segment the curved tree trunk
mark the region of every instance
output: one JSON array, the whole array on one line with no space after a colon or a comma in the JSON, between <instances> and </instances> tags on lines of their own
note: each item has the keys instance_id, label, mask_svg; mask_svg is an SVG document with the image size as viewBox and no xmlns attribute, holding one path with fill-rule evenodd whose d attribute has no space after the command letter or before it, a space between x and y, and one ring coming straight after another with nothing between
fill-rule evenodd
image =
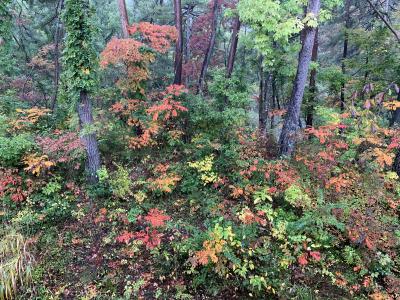
<instances>
[{"instance_id":1,"label":"curved tree trunk","mask_svg":"<svg viewBox=\"0 0 400 300\"><path fill-rule=\"evenodd\" d=\"M122 37L126 39L127 38L129 37L128 27L129 25L129 21L126 7L126 3L125 0L118 0L118 6L120 15L120 19L122 32Z\"/></svg>"},{"instance_id":2,"label":"curved tree trunk","mask_svg":"<svg viewBox=\"0 0 400 300\"><path fill-rule=\"evenodd\" d=\"M304 39L301 50L299 54L299 59L298 66L293 88L292 93L282 131L280 137L280 154L286 156L291 155L294 150L296 139L296 134L299 127L299 122L301 106L303 100L304 92L311 60L312 52L316 31L316 27L306 27L304 30ZM320 0L309 0L308 11L316 17L319 15L320 7Z\"/></svg>"},{"instance_id":3,"label":"curved tree trunk","mask_svg":"<svg viewBox=\"0 0 400 300\"><path fill-rule=\"evenodd\" d=\"M96 134L91 132L91 128L90 127L94 124L93 120L91 104L87 91L80 91L80 100L77 108L79 119L80 128L84 131L86 130L90 131L88 133L84 133L81 137L81 142L85 145L85 149L87 154L87 160L86 167L88 175L88 178L91 183L95 183L97 180L97 172L100 168L100 156Z\"/></svg>"},{"instance_id":4,"label":"curved tree trunk","mask_svg":"<svg viewBox=\"0 0 400 300\"><path fill-rule=\"evenodd\" d=\"M218 0L214 0L213 9L213 17L211 29L211 34L209 42L203 63L198 83L197 89L197 93L202 93L203 91L205 79L207 72L208 67L211 60L212 53L214 49L216 38L218 20L219 2Z\"/></svg>"},{"instance_id":5,"label":"curved tree trunk","mask_svg":"<svg viewBox=\"0 0 400 300\"><path fill-rule=\"evenodd\" d=\"M178 84L181 85L182 83L182 78L183 56L183 36L182 21L182 17L181 0L174 0L175 21L175 25L178 32L178 38L176 44L175 56L174 71L175 74L174 79L174 84Z\"/></svg>"}]
</instances>

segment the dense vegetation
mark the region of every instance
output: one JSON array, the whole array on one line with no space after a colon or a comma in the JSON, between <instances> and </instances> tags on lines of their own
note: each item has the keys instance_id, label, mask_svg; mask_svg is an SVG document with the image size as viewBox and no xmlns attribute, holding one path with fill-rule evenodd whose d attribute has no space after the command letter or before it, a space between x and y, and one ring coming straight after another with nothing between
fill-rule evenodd
<instances>
[{"instance_id":1,"label":"dense vegetation","mask_svg":"<svg viewBox=\"0 0 400 300\"><path fill-rule=\"evenodd\" d=\"M400 299L400 2L396 0L15 0L0 0L0 299Z\"/></svg>"}]
</instances>

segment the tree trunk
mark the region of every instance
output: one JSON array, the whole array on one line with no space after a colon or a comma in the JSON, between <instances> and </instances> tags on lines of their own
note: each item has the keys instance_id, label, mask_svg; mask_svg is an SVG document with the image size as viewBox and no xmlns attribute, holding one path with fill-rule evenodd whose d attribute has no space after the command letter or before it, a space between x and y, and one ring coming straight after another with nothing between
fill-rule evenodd
<instances>
[{"instance_id":1,"label":"tree trunk","mask_svg":"<svg viewBox=\"0 0 400 300\"><path fill-rule=\"evenodd\" d=\"M400 124L400 108L398 108L393 112L392 117L390 123L390 125L391 127L395 125L396 124ZM400 86L399 89L397 97L397 101L400 101Z\"/></svg>"},{"instance_id":2,"label":"tree trunk","mask_svg":"<svg viewBox=\"0 0 400 300\"><path fill-rule=\"evenodd\" d=\"M344 37L343 50L341 66L342 70L343 77L345 76L346 72L346 68L345 61L348 55L348 43L350 24L350 12L351 0L346 0L345 5L345 28ZM345 107L345 84L343 81L341 86L340 101L340 108L342 112L344 111Z\"/></svg>"},{"instance_id":3,"label":"tree trunk","mask_svg":"<svg viewBox=\"0 0 400 300\"><path fill-rule=\"evenodd\" d=\"M64 4L64 0L59 0L57 11L56 29L55 32L55 46L54 53L55 51L54 62L55 67L54 80L54 93L53 98L51 104L51 110L55 110L56 105L58 96L60 77L60 47L59 47L62 34L62 25L60 21L60 14Z\"/></svg>"},{"instance_id":4,"label":"tree trunk","mask_svg":"<svg viewBox=\"0 0 400 300\"><path fill-rule=\"evenodd\" d=\"M280 137L280 154L286 156L290 156L294 149L296 141L296 133L298 129L301 106L303 99L306 82L311 59L314 40L317 28L308 26L304 28L304 40L299 56L298 66L293 88L292 93L282 131ZM309 0L308 11L316 17L318 17L320 6L320 0Z\"/></svg>"},{"instance_id":5,"label":"tree trunk","mask_svg":"<svg viewBox=\"0 0 400 300\"><path fill-rule=\"evenodd\" d=\"M231 78L232 73L233 71L234 65L237 49L239 34L241 23L238 15L237 15L234 20L233 24L231 40L230 49L228 57L227 70L226 78Z\"/></svg>"},{"instance_id":6,"label":"tree trunk","mask_svg":"<svg viewBox=\"0 0 400 300\"><path fill-rule=\"evenodd\" d=\"M234 18L233 24L232 33L229 52L228 56L226 72L226 78L229 79L231 78L234 66L235 58L236 57L239 34L241 23L238 15ZM228 97L227 94L224 98L225 105L228 105ZM263 80L263 78L261 75L261 80ZM261 63L261 69L262 67L262 61Z\"/></svg>"},{"instance_id":7,"label":"tree trunk","mask_svg":"<svg viewBox=\"0 0 400 300\"><path fill-rule=\"evenodd\" d=\"M311 71L310 74L309 93L310 93L308 106L307 110L306 121L306 126L312 127L313 125L313 117L316 100L316 95L317 91L316 86L316 82L317 70L315 66ZM319 45L318 36L318 27L316 31L313 47L311 61L316 63L318 60L318 49Z\"/></svg>"},{"instance_id":8,"label":"tree trunk","mask_svg":"<svg viewBox=\"0 0 400 300\"><path fill-rule=\"evenodd\" d=\"M395 171L400 177L400 152L398 149L396 155L393 165L393 171Z\"/></svg>"},{"instance_id":9,"label":"tree trunk","mask_svg":"<svg viewBox=\"0 0 400 300\"><path fill-rule=\"evenodd\" d=\"M176 44L175 56L174 71L175 71L174 84L182 85L182 78L183 56L183 36L182 23L182 19L181 0L174 0L175 23L176 28L178 32L178 38Z\"/></svg>"},{"instance_id":10,"label":"tree trunk","mask_svg":"<svg viewBox=\"0 0 400 300\"><path fill-rule=\"evenodd\" d=\"M77 108L78 113L79 117L79 122L81 130L82 131L88 130L90 132L85 133L81 136L81 140L85 147L87 155L87 160L86 167L88 175L89 182L93 183L97 182L97 172L100 168L100 156L96 134L92 132L92 128L90 128L93 124L92 108L90 100L86 91L80 91L80 101Z\"/></svg>"},{"instance_id":11,"label":"tree trunk","mask_svg":"<svg viewBox=\"0 0 400 300\"><path fill-rule=\"evenodd\" d=\"M129 37L128 27L129 25L129 21L126 6L125 0L118 0L118 6L120 15L120 19L122 32L122 37L125 39Z\"/></svg>"},{"instance_id":12,"label":"tree trunk","mask_svg":"<svg viewBox=\"0 0 400 300\"><path fill-rule=\"evenodd\" d=\"M194 7L192 5L187 11L186 27L185 34L185 60L185 64L189 63L191 55L190 47L190 43L191 39L193 22L193 17L192 12ZM190 76L186 73L185 79L185 83L186 87L189 87L190 80Z\"/></svg>"},{"instance_id":13,"label":"tree trunk","mask_svg":"<svg viewBox=\"0 0 400 300\"><path fill-rule=\"evenodd\" d=\"M265 135L266 125L266 115L265 96L265 88L266 90L264 78L263 62L263 58L264 57L260 56L259 63L259 113L259 131L261 135Z\"/></svg>"},{"instance_id":14,"label":"tree trunk","mask_svg":"<svg viewBox=\"0 0 400 300\"><path fill-rule=\"evenodd\" d=\"M205 79L207 72L208 67L211 60L212 53L215 45L217 29L218 17L219 6L219 2L218 0L214 0L213 9L213 18L211 28L211 34L209 42L203 63L198 83L197 89L197 93L202 93L203 91Z\"/></svg>"}]
</instances>

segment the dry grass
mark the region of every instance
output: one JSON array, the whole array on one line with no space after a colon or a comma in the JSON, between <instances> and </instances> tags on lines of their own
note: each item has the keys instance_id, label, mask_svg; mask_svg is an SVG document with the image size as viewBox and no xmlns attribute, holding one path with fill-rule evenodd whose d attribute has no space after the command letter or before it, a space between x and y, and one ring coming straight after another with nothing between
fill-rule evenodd
<instances>
[{"instance_id":1,"label":"dry grass","mask_svg":"<svg viewBox=\"0 0 400 300\"><path fill-rule=\"evenodd\" d=\"M19 286L23 286L30 283L31 279L31 274L33 262L33 258L27 248L27 242L21 233L11 231L7 233L0 231L0 300L5 300L12 299L15 295Z\"/></svg>"}]
</instances>

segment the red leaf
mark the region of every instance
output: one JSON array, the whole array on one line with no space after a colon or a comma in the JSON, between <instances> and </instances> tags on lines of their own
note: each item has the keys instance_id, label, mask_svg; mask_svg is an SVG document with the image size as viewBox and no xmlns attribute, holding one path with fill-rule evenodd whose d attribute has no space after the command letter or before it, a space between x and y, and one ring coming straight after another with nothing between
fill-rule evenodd
<instances>
[{"instance_id":1,"label":"red leaf","mask_svg":"<svg viewBox=\"0 0 400 300\"><path fill-rule=\"evenodd\" d=\"M317 251L312 251L309 253L312 258L316 261L320 261L321 257L321 253Z\"/></svg>"},{"instance_id":2,"label":"red leaf","mask_svg":"<svg viewBox=\"0 0 400 300\"><path fill-rule=\"evenodd\" d=\"M297 259L299 264L303 266L307 265L308 263L307 257L307 253L303 253L302 255L297 258L299 259Z\"/></svg>"}]
</instances>

